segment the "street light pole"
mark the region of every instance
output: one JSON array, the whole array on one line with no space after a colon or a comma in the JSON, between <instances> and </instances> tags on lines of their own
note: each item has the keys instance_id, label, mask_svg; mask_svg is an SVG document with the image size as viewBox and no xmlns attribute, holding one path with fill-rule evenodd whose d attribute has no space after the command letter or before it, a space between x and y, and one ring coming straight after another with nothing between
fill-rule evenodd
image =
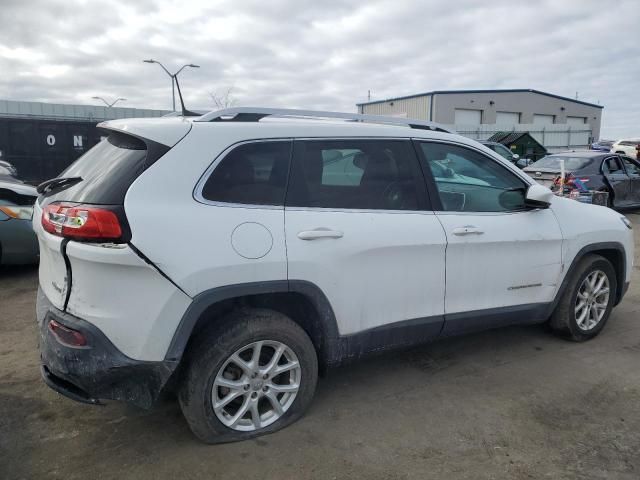
<instances>
[{"instance_id":1,"label":"street light pole","mask_svg":"<svg viewBox=\"0 0 640 480\"><path fill-rule=\"evenodd\" d=\"M185 64L178 70L174 74L170 73L168 69L160 62L153 59L142 60L145 63L155 63L159 65L171 78L172 84L172 103L173 111L176 111L175 104L175 84L177 80L177 77L183 69L187 67L194 68L200 68L200 65L190 64Z\"/></svg>"},{"instance_id":2,"label":"street light pole","mask_svg":"<svg viewBox=\"0 0 640 480\"><path fill-rule=\"evenodd\" d=\"M95 99L100 100L105 103L106 106L110 108L114 106L118 101L125 101L128 99L124 98L118 98L114 100L114 101L110 103L102 97L98 96L93 96L92 99Z\"/></svg>"}]
</instances>

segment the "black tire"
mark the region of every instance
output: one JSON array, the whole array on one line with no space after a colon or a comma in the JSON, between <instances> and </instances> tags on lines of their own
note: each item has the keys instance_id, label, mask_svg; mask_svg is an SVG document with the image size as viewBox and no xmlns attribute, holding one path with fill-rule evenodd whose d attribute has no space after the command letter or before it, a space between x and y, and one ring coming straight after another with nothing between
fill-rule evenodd
<instances>
[{"instance_id":1,"label":"black tire","mask_svg":"<svg viewBox=\"0 0 640 480\"><path fill-rule=\"evenodd\" d=\"M597 336L604 327L610 315L615 301L617 289L617 282L614 268L608 260L601 256L593 254L589 254L582 259L575 270L550 320L550 325L553 331L565 338L572 341L581 342L589 340ZM606 274L609 282L609 300L604 314L601 320L591 330L584 330L579 327L575 317L575 306L579 289L587 275L599 269Z\"/></svg>"},{"instance_id":2,"label":"black tire","mask_svg":"<svg viewBox=\"0 0 640 480\"><path fill-rule=\"evenodd\" d=\"M286 316L278 312L265 309L241 309L232 312L199 333L197 338L187 351L185 375L181 382L178 394L179 402L185 418L194 434L202 441L213 444L240 441L275 432L299 419L306 411L314 396L318 375L318 363L316 351L309 337L301 327ZM243 347L261 340L271 340L283 343L293 350L301 367L300 387L294 401L281 417L269 426L253 431L238 431L224 425L214 412L211 393L216 375L230 356Z\"/></svg>"}]
</instances>

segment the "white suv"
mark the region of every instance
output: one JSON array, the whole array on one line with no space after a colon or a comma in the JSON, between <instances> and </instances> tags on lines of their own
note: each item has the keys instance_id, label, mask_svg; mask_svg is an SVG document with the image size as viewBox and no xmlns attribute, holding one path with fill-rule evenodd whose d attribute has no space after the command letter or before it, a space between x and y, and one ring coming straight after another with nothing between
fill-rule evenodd
<instances>
[{"instance_id":1,"label":"white suv","mask_svg":"<svg viewBox=\"0 0 640 480\"><path fill-rule=\"evenodd\" d=\"M623 139L616 142L612 144L611 149L611 153L621 153L630 157L635 158L637 157L640 145L640 139Z\"/></svg>"},{"instance_id":2,"label":"white suv","mask_svg":"<svg viewBox=\"0 0 640 480\"><path fill-rule=\"evenodd\" d=\"M628 287L632 269L633 241L629 220L612 210L557 197L496 153L474 141L423 121L310 111L236 108L190 118L130 119L102 123L109 136L57 177L41 185L33 223L40 242L40 288L37 305L43 378L50 388L87 404L113 398L148 408L168 385L176 387L180 404L193 433L206 442L227 442L272 432L297 420L312 402L319 370L370 353L427 342L439 338L511 324L549 323L553 329L578 342L597 336Z\"/></svg>"}]
</instances>

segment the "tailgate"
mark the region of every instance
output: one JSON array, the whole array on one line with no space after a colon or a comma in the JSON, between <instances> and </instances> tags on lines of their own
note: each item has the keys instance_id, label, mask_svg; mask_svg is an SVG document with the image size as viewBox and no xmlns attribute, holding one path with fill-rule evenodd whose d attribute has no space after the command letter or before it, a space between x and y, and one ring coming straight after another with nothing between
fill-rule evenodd
<instances>
[{"instance_id":1,"label":"tailgate","mask_svg":"<svg viewBox=\"0 0 640 480\"><path fill-rule=\"evenodd\" d=\"M51 303L57 308L63 310L68 286L67 268L62 251L63 238L50 234L43 229L41 223L42 209L38 202L34 205L33 224L33 229L37 236L39 244L40 250L39 277L42 290Z\"/></svg>"}]
</instances>

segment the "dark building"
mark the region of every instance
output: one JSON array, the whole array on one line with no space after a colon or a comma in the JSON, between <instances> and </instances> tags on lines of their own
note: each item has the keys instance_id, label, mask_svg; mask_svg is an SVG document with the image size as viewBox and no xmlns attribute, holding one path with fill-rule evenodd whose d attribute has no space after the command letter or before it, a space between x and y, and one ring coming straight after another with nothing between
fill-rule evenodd
<instances>
[{"instance_id":1,"label":"dark building","mask_svg":"<svg viewBox=\"0 0 640 480\"><path fill-rule=\"evenodd\" d=\"M34 184L56 176L86 151L100 141L101 133L96 126L101 121L120 118L158 117L168 113L168 111L126 108L77 105L50 104L37 102L0 101L0 159L12 163L18 171L18 177L26 182Z\"/></svg>"}]
</instances>

